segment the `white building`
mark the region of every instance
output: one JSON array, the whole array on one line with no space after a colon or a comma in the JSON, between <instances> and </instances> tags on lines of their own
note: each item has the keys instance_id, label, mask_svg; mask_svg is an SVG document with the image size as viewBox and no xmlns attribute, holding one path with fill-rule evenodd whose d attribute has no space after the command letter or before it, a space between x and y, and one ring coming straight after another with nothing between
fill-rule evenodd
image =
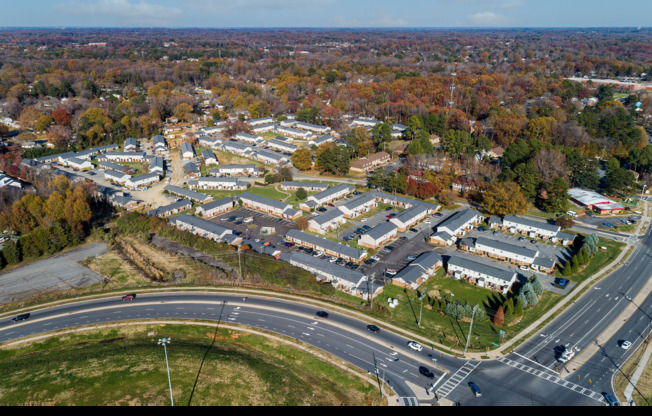
<instances>
[{"instance_id":1,"label":"white building","mask_svg":"<svg viewBox=\"0 0 652 416\"><path fill-rule=\"evenodd\" d=\"M359 244L368 248L375 249L386 244L397 237L398 233L398 227L394 224L390 222L384 222L368 231L368 232L360 236L359 240Z\"/></svg>"}]
</instances>

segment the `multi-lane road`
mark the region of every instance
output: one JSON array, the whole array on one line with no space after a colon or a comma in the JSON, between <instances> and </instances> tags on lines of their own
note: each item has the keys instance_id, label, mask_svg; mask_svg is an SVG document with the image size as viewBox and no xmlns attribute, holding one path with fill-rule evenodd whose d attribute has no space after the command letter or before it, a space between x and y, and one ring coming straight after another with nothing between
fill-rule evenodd
<instances>
[{"instance_id":1,"label":"multi-lane road","mask_svg":"<svg viewBox=\"0 0 652 416\"><path fill-rule=\"evenodd\" d=\"M428 348L420 352L411 350L407 345L409 334L391 331L379 324L381 331L375 334L366 329L369 322L329 309L329 319L318 319L314 313L321 308L293 301L251 296L244 303L242 295L190 292L139 294L134 302L124 303L118 298L95 299L33 311L30 320L17 324L0 322L0 343L60 329L122 321L163 320L167 321L193 319L222 322L259 328L291 337L321 349L378 377L393 388L404 404L416 404L415 395L421 397L423 402L433 398L434 394L465 405L605 405L603 393L613 393L612 383L614 373L649 333L652 320L652 300L649 296L637 306L635 314L609 339L597 347L578 369L572 360L564 366L557 361L559 346L576 347L583 351L595 344L596 340L634 298L652 274L652 236L649 229L637 243L637 250L622 267L603 279L542 330L509 354L497 360L467 360L454 358ZM472 380L483 389L483 397L475 398L468 386ZM425 366L434 371L435 378L430 380L419 373L419 366ZM623 350L618 343L626 338L634 344L629 350Z\"/></svg>"}]
</instances>

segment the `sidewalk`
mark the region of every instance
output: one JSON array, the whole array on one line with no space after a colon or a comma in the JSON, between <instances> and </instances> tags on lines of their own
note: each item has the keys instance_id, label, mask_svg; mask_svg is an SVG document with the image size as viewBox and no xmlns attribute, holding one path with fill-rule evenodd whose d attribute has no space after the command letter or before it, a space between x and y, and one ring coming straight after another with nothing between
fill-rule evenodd
<instances>
[{"instance_id":1,"label":"sidewalk","mask_svg":"<svg viewBox=\"0 0 652 416\"><path fill-rule=\"evenodd\" d=\"M637 365L637 367L624 392L625 399L634 406L632 394L647 364L652 353L652 343L648 343L647 347L643 355Z\"/></svg>"}]
</instances>

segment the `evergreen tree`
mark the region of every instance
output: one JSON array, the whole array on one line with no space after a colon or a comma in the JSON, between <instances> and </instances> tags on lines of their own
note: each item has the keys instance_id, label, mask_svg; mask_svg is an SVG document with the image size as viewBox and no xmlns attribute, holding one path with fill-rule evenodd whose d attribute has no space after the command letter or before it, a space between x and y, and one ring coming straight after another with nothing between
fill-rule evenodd
<instances>
[{"instance_id":1,"label":"evergreen tree","mask_svg":"<svg viewBox=\"0 0 652 416\"><path fill-rule=\"evenodd\" d=\"M298 200L303 200L307 198L307 194L306 190L302 187L300 187L297 191L295 195Z\"/></svg>"},{"instance_id":2,"label":"evergreen tree","mask_svg":"<svg viewBox=\"0 0 652 416\"><path fill-rule=\"evenodd\" d=\"M475 307L475 311L474 320L478 322L482 322L486 320L487 318L486 310L485 309L482 305L478 304Z\"/></svg>"},{"instance_id":3,"label":"evergreen tree","mask_svg":"<svg viewBox=\"0 0 652 416\"><path fill-rule=\"evenodd\" d=\"M567 261L564 266L562 271L562 275L565 276L569 276L573 273L572 270L571 261Z\"/></svg>"},{"instance_id":4,"label":"evergreen tree","mask_svg":"<svg viewBox=\"0 0 652 416\"><path fill-rule=\"evenodd\" d=\"M543 285L537 275L533 275L530 281L531 285L532 288L537 295L542 295L544 291Z\"/></svg>"},{"instance_id":5,"label":"evergreen tree","mask_svg":"<svg viewBox=\"0 0 652 416\"><path fill-rule=\"evenodd\" d=\"M578 272L579 270L579 266L576 254L570 261L571 265L572 274L574 274Z\"/></svg>"},{"instance_id":6,"label":"evergreen tree","mask_svg":"<svg viewBox=\"0 0 652 416\"><path fill-rule=\"evenodd\" d=\"M536 294L533 290L531 290L527 292L526 291L525 295L530 306L536 306L537 302L538 304L538 299Z\"/></svg>"},{"instance_id":7,"label":"evergreen tree","mask_svg":"<svg viewBox=\"0 0 652 416\"><path fill-rule=\"evenodd\" d=\"M20 244L11 239L3 244L3 248L2 252L6 261L8 265L12 265L20 263L22 260L22 252Z\"/></svg>"},{"instance_id":8,"label":"evergreen tree","mask_svg":"<svg viewBox=\"0 0 652 416\"><path fill-rule=\"evenodd\" d=\"M520 298L517 297L515 301L514 313L513 314L514 316L519 317L523 316L523 305L520 299Z\"/></svg>"},{"instance_id":9,"label":"evergreen tree","mask_svg":"<svg viewBox=\"0 0 652 416\"><path fill-rule=\"evenodd\" d=\"M529 305L525 296L524 293L520 292L517 298L521 306L521 310L523 310L529 306Z\"/></svg>"},{"instance_id":10,"label":"evergreen tree","mask_svg":"<svg viewBox=\"0 0 652 416\"><path fill-rule=\"evenodd\" d=\"M509 301L505 302L504 309L504 321L507 323L511 322L513 318L513 309L512 305L511 300L507 300Z\"/></svg>"}]
</instances>

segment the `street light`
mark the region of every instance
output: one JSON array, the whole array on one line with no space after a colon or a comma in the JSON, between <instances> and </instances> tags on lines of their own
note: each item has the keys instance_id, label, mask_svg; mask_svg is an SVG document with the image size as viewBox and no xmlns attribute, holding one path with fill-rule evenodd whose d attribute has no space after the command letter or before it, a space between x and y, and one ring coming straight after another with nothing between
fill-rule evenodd
<instances>
[{"instance_id":1,"label":"street light","mask_svg":"<svg viewBox=\"0 0 652 416\"><path fill-rule=\"evenodd\" d=\"M170 344L172 338L168 338L164 337L158 341L158 345L163 345L165 353L167 371L169 384L170 393L171 401L171 405L174 406L173 394L172 389L171 382L167 352L166 345Z\"/></svg>"},{"instance_id":2,"label":"street light","mask_svg":"<svg viewBox=\"0 0 652 416\"><path fill-rule=\"evenodd\" d=\"M419 299L421 304L419 320L418 321L417 326L420 327L422 315L423 304L423 300L426 296L425 292Z\"/></svg>"}]
</instances>

